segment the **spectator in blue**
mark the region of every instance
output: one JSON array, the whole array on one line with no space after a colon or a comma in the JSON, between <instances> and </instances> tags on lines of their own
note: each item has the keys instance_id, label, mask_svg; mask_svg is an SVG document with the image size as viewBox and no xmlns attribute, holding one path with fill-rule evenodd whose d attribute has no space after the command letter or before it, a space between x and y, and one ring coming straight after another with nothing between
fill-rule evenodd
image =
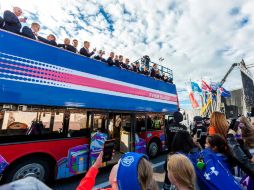
<instances>
[{"instance_id":1,"label":"spectator in blue","mask_svg":"<svg viewBox=\"0 0 254 190\"><path fill-rule=\"evenodd\" d=\"M80 54L86 56L87 57L91 57L93 54L94 56L94 54L96 50L96 49L95 47L91 53L89 49L90 47L90 42L86 41L84 41L84 45L80 50Z\"/></svg>"},{"instance_id":2,"label":"spectator in blue","mask_svg":"<svg viewBox=\"0 0 254 190\"><path fill-rule=\"evenodd\" d=\"M25 25L22 29L22 35L32 39L36 40L38 39L37 35L38 37L38 33L40 29L40 25L37 23L32 23L31 26L31 28L30 28L26 26Z\"/></svg>"},{"instance_id":3,"label":"spectator in blue","mask_svg":"<svg viewBox=\"0 0 254 190\"><path fill-rule=\"evenodd\" d=\"M22 9L18 7L13 7L13 12L12 12L8 10L5 11L3 17L4 22L3 25L3 29L4 29L11 32L19 34L22 26L21 23L22 22L26 23L26 18L17 18L20 17L22 14Z\"/></svg>"},{"instance_id":4,"label":"spectator in blue","mask_svg":"<svg viewBox=\"0 0 254 190\"><path fill-rule=\"evenodd\" d=\"M205 146L206 149L209 149L216 153L220 158L222 158L223 163L228 169L229 170L233 173L233 168L235 165L236 164L235 161L232 156L226 141L221 135L217 134L211 136L207 136Z\"/></svg>"},{"instance_id":5,"label":"spectator in blue","mask_svg":"<svg viewBox=\"0 0 254 190\"><path fill-rule=\"evenodd\" d=\"M71 45L70 44L70 39L69 38L65 38L64 40L64 44L58 44L58 47L60 47L69 51L76 53L76 49Z\"/></svg>"},{"instance_id":6,"label":"spectator in blue","mask_svg":"<svg viewBox=\"0 0 254 190\"><path fill-rule=\"evenodd\" d=\"M107 62L109 66L113 66L114 64L114 56L115 58L114 52L110 52L110 54L106 62Z\"/></svg>"}]
</instances>

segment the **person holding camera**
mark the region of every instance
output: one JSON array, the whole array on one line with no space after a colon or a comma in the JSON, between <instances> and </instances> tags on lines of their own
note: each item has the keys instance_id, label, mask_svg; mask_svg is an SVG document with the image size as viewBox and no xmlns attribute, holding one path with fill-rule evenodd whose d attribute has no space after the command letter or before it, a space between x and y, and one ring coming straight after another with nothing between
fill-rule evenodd
<instances>
[{"instance_id":1,"label":"person holding camera","mask_svg":"<svg viewBox=\"0 0 254 190\"><path fill-rule=\"evenodd\" d=\"M201 145L202 148L205 148L206 139L207 135L207 129L203 124L203 118L200 116L195 116L193 120L194 122L194 127L192 131L192 136L195 140L197 142Z\"/></svg>"},{"instance_id":2,"label":"person holding camera","mask_svg":"<svg viewBox=\"0 0 254 190\"><path fill-rule=\"evenodd\" d=\"M105 62L107 61L103 58L103 56L105 53L103 50L99 50L97 55L93 57L95 58L94 59Z\"/></svg>"}]
</instances>

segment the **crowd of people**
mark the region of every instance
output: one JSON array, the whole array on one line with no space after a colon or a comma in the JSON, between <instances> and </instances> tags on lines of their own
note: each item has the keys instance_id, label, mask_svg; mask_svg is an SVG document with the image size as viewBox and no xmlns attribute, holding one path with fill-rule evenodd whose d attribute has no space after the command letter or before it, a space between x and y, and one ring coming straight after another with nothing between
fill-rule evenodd
<instances>
[{"instance_id":1,"label":"crowd of people","mask_svg":"<svg viewBox=\"0 0 254 190\"><path fill-rule=\"evenodd\" d=\"M136 62L130 63L129 58L124 58L123 55L115 55L114 51L110 53L108 58L104 58L105 51L101 50L97 52L95 47L91 52L90 50L90 41L84 41L83 46L79 51L78 46L79 43L77 39L73 39L71 44L70 38L65 38L63 43L57 43L55 34L50 34L45 38L39 35L40 28L41 28L40 24L36 22L32 23L30 27L26 26L22 27L22 23L26 23L27 18L21 18L22 13L22 9L18 7L14 7L12 11L7 10L4 12L3 19L0 15L0 28L14 33L19 34L32 39L54 46L65 49L66 50L75 53L107 63L110 66L115 66L119 68L131 71L152 77L156 79L171 83L173 82L173 78L164 73L159 69L157 64L154 63L152 67L149 65L140 64L140 62Z\"/></svg>"},{"instance_id":2,"label":"crowd of people","mask_svg":"<svg viewBox=\"0 0 254 190\"><path fill-rule=\"evenodd\" d=\"M251 125L250 119L244 116L240 116L238 118L227 120L225 115L220 112L213 112L210 119L207 117L203 118L199 116L194 117L194 121L189 130L185 126L180 123L183 119L183 117L180 112L176 112L173 119L169 122L166 128L167 141L170 153L166 161L164 168L166 172L164 184L164 190L174 189L183 190L187 189L190 190L204 190L241 189L254 190L254 126Z\"/></svg>"},{"instance_id":3,"label":"crowd of people","mask_svg":"<svg viewBox=\"0 0 254 190\"><path fill-rule=\"evenodd\" d=\"M213 112L210 118L206 117L194 116L193 124L189 129L184 125L180 123L183 121L183 115L179 112L174 112L172 120L168 121L166 125L166 138L169 151L164 167L165 171L164 190L226 190L224 189L240 190L244 189L249 190L254 190L254 129L248 117L243 116L235 119L227 120L224 114L220 112ZM111 170L109 177L110 187L104 190L128 190L132 189L143 190L158 190L159 188L153 177L153 171L151 163L146 155L133 152L126 152ZM94 187L99 168L103 166L103 152L101 152L96 160L78 186L76 190L92 190ZM8 184L0 188L2 190L17 189L21 189L22 186L27 187L27 183L39 190L43 189L48 190L47 186L33 178L25 178L25 179Z\"/></svg>"}]
</instances>

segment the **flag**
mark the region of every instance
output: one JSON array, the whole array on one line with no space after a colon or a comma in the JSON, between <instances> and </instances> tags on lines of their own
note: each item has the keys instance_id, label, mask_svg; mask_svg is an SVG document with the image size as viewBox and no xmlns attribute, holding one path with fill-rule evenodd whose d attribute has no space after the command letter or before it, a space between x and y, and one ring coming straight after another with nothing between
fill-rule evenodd
<instances>
[{"instance_id":1,"label":"flag","mask_svg":"<svg viewBox=\"0 0 254 190\"><path fill-rule=\"evenodd\" d=\"M216 90L220 87L220 83L215 82L211 82L210 84L210 88L211 87L213 91L218 91Z\"/></svg>"},{"instance_id":2,"label":"flag","mask_svg":"<svg viewBox=\"0 0 254 190\"><path fill-rule=\"evenodd\" d=\"M203 91L210 91L208 92L212 91L212 89L203 79L202 82L202 86L201 87Z\"/></svg>"},{"instance_id":3,"label":"flag","mask_svg":"<svg viewBox=\"0 0 254 190\"><path fill-rule=\"evenodd\" d=\"M192 90L191 83L187 83L186 85L189 95L190 101L192 105L192 108L198 108L199 106L199 105L196 99L195 98L194 94Z\"/></svg>"},{"instance_id":4,"label":"flag","mask_svg":"<svg viewBox=\"0 0 254 190\"><path fill-rule=\"evenodd\" d=\"M227 98L231 97L231 96L230 92L225 89L226 88L221 87L220 89L219 87L220 94L221 92L221 96Z\"/></svg>"},{"instance_id":5,"label":"flag","mask_svg":"<svg viewBox=\"0 0 254 190\"><path fill-rule=\"evenodd\" d=\"M202 93L202 91L198 84L199 83L193 82L191 82L192 91L195 92Z\"/></svg>"}]
</instances>

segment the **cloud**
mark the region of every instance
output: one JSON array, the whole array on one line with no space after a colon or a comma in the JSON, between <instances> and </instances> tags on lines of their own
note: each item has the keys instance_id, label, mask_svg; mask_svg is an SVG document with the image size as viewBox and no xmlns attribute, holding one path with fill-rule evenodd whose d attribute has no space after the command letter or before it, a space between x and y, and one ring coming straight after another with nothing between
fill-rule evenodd
<instances>
[{"instance_id":1,"label":"cloud","mask_svg":"<svg viewBox=\"0 0 254 190\"><path fill-rule=\"evenodd\" d=\"M107 55L112 50L129 58L133 61L145 55L149 55L153 62L157 62L160 57L164 57L163 65L172 68L174 73L174 81L179 90L185 88L185 82L191 79L195 81L205 78L209 81L220 81L230 67L232 63L241 61L242 58L249 64L254 62L254 26L253 22L254 10L254 2L250 0L239 1L235 0L228 1L224 0L214 2L214 0L162 0L158 1L150 0L143 1L139 0L106 0L102 1L96 0L46 0L42 1L24 0L0 0L0 13L10 8L15 5L22 7L24 11L24 15L28 17L28 24L34 21L40 22L43 27L41 33L46 36L49 32L58 35L58 42L62 42L65 37L78 38L81 47L83 40L91 41L91 46L104 49ZM225 88L232 89L241 87L241 80L239 71L235 70L229 77L225 84ZM188 99L186 91L179 91L180 101L185 107Z\"/></svg>"}]
</instances>

